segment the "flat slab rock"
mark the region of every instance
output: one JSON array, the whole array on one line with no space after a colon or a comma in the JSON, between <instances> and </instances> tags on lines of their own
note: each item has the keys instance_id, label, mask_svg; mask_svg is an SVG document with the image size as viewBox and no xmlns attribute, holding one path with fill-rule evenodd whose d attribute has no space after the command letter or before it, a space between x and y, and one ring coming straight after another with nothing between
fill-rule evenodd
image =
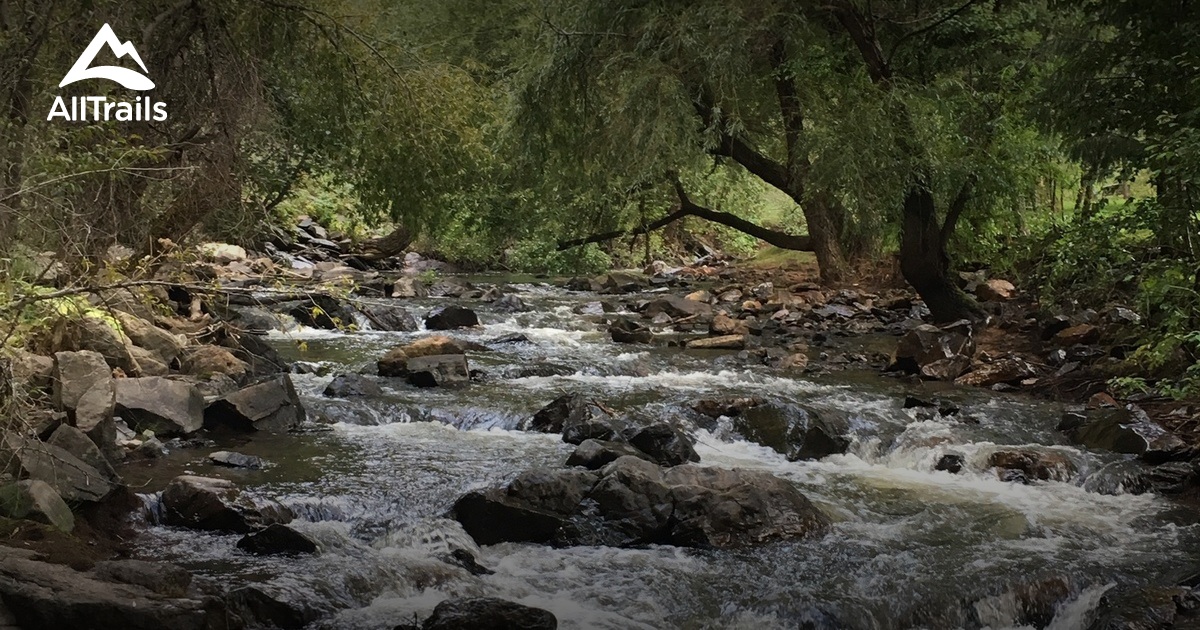
<instances>
[{"instance_id":1,"label":"flat slab rock","mask_svg":"<svg viewBox=\"0 0 1200 630\"><path fill-rule=\"evenodd\" d=\"M505 487L471 492L458 499L450 513L480 545L507 542L534 542L560 546L589 545L628 547L658 544L703 548L738 548L775 540L823 534L831 524L828 518L789 482L765 472L686 465L664 468L636 457L622 456L597 471L535 469L522 474Z\"/></svg>"}]
</instances>

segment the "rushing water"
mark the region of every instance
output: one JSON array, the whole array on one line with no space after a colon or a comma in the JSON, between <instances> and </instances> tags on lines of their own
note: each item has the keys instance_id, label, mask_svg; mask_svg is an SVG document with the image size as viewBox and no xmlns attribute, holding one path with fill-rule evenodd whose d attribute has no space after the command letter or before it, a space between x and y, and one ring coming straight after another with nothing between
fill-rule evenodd
<instances>
[{"instance_id":1,"label":"rushing water","mask_svg":"<svg viewBox=\"0 0 1200 630\"><path fill-rule=\"evenodd\" d=\"M963 408L957 416L929 418L901 408L905 392L915 387L873 375L838 373L810 380L743 365L733 354L612 344L594 316L575 313L597 297L522 283L511 288L535 309L509 316L475 305L485 326L454 335L482 342L520 332L530 342L498 344L494 352L470 354L472 367L487 371L489 379L460 389L417 390L397 381L378 399L330 400L319 395L332 376L295 375L311 414L329 421L302 435L257 438L233 447L274 462L265 471L223 471L202 461L209 450L179 450L144 479L150 492L181 471L229 477L255 494L277 498L301 515L294 526L319 542L320 554L306 558L259 558L237 552L234 537L148 525L139 547L146 556L172 560L229 585L251 583L310 610L316 627L379 629L426 616L437 602L450 596L493 595L552 610L563 628L871 628L987 626L1012 627L1021 620L1011 589L1052 576L1070 577L1071 594L1058 606L1051 628L1086 628L1106 591L1148 584L1171 584L1191 567L1189 557L1200 551L1194 514L1161 497L1092 492L1120 457L1069 447L1055 429L1061 410L1052 404L982 391L940 391ZM441 516L468 489L503 483L532 466L560 466L571 450L558 436L518 432L517 424L560 393L582 391L618 410L636 410L652 416L695 416L685 409L699 398L750 395L826 413L849 414L856 438L849 453L814 462L789 462L771 449L741 440L724 419L694 428L701 465L763 469L793 481L835 521L832 531L821 539L783 542L740 551L703 551L664 547L625 549L504 544L479 549L457 525ZM301 329L273 337L286 357L329 365L333 372L373 370L374 360L391 346L427 333L338 333ZM1067 456L1080 472L1067 481L1024 485L1002 482L986 465L987 455L1004 445L1044 445ZM456 547L470 550L496 574L476 577L438 558ZM967 466L958 476L933 469L945 453L963 454ZM419 315L440 301L425 299L412 308Z\"/></svg>"}]
</instances>

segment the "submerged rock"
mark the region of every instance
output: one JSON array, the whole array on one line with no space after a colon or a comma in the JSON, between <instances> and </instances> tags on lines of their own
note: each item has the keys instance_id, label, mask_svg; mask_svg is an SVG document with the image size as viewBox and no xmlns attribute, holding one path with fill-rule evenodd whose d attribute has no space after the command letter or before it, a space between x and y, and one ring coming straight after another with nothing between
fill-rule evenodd
<instances>
[{"instance_id":1,"label":"submerged rock","mask_svg":"<svg viewBox=\"0 0 1200 630\"><path fill-rule=\"evenodd\" d=\"M665 469L636 457L624 456L603 467L599 472L568 470L535 470L524 473L506 487L468 493L455 504L451 514L480 545L509 541L578 545L638 546L648 544L667 544L692 547L729 548L824 532L830 521L789 482L764 472L710 468L686 465Z\"/></svg>"},{"instance_id":2,"label":"submerged rock","mask_svg":"<svg viewBox=\"0 0 1200 630\"><path fill-rule=\"evenodd\" d=\"M228 467L255 470L262 469L265 465L264 460L258 457L230 451L219 451L209 454L208 459L214 464Z\"/></svg>"},{"instance_id":3,"label":"submerged rock","mask_svg":"<svg viewBox=\"0 0 1200 630\"><path fill-rule=\"evenodd\" d=\"M1064 454L1054 451L1027 449L1022 450L1006 449L993 452L988 459L988 466L997 469L1002 479L1006 481L1018 481L1025 483L1035 480L1040 481L1068 481L1076 472L1075 464Z\"/></svg>"}]
</instances>

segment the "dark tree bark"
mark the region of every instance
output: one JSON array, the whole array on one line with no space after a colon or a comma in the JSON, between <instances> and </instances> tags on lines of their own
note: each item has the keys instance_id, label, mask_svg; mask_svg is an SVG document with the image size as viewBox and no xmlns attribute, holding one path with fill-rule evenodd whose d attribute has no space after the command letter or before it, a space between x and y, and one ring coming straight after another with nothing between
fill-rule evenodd
<instances>
[{"instance_id":1,"label":"dark tree bark","mask_svg":"<svg viewBox=\"0 0 1200 630\"><path fill-rule=\"evenodd\" d=\"M398 226L390 233L382 237L371 240L364 244L362 257L368 260L376 261L390 258L403 252L413 241L414 237L410 230L403 226Z\"/></svg>"},{"instance_id":2,"label":"dark tree bark","mask_svg":"<svg viewBox=\"0 0 1200 630\"><path fill-rule=\"evenodd\" d=\"M22 6L19 25L15 19L10 23L0 20L0 32L8 43L0 57L0 61L7 66L8 84L0 87L4 92L4 107L9 129L7 138L0 145L0 167L4 171L0 176L0 259L10 250L17 226L21 204L22 170L26 131L32 98L34 61L48 35L50 7L45 6L38 8Z\"/></svg>"},{"instance_id":3,"label":"dark tree bark","mask_svg":"<svg viewBox=\"0 0 1200 630\"><path fill-rule=\"evenodd\" d=\"M946 245L969 198L974 182L971 178L951 205L944 223L940 223L931 186L930 167L926 151L912 140L913 124L910 113L904 103L893 100L891 114L901 132L900 147L913 163L902 209L900 259L902 275L926 303L935 321L943 323L964 319L979 321L987 316L976 302L960 288L951 276L951 267ZM859 51L872 82L885 92L890 91L893 74L891 66L884 54L870 16L863 14L856 5L846 0L839 0L832 5L832 12Z\"/></svg>"}]
</instances>

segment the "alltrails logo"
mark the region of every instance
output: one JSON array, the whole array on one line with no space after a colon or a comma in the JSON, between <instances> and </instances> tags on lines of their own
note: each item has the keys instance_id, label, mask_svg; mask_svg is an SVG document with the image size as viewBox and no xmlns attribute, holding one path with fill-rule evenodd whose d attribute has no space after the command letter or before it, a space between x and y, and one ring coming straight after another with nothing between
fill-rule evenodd
<instances>
[{"instance_id":1,"label":"alltrails logo","mask_svg":"<svg viewBox=\"0 0 1200 630\"><path fill-rule=\"evenodd\" d=\"M102 66L90 67L96 56L106 44L118 59L128 56L146 73L146 67L130 40L122 43L110 26L105 23L60 83L59 88L85 79L106 79L115 82L128 89L142 91L153 89L155 85L146 75L130 69L118 66ZM167 119L166 103L154 102L151 97L139 97L132 102L110 100L104 96L71 97L69 103L61 96L57 96L46 120L53 120L58 116L67 121L163 121Z\"/></svg>"}]
</instances>

